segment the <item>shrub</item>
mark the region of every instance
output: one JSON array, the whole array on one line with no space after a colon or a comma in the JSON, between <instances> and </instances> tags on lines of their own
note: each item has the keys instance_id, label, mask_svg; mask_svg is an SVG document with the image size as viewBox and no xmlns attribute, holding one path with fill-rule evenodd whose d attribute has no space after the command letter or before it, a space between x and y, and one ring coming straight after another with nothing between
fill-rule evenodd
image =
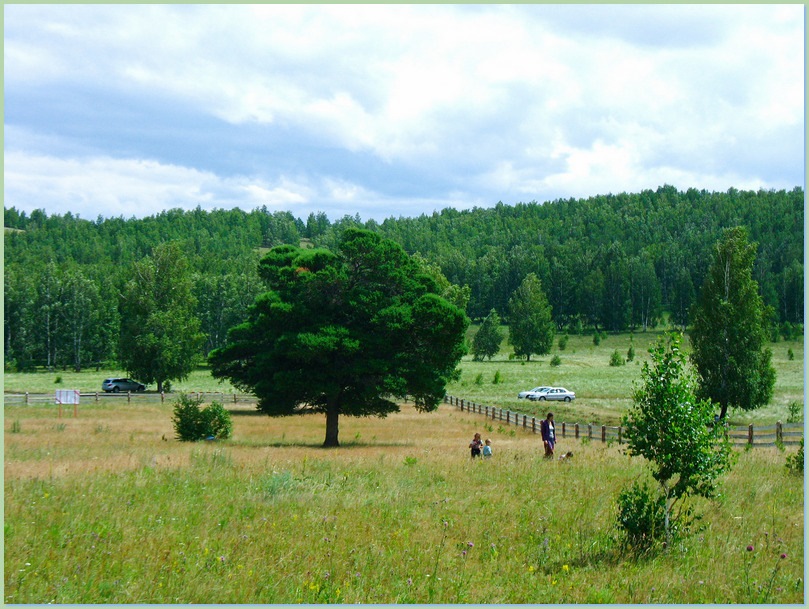
<instances>
[{"instance_id":1,"label":"shrub","mask_svg":"<svg viewBox=\"0 0 809 609\"><path fill-rule=\"evenodd\" d=\"M482 385L483 383L483 374L481 373L479 373L476 377L474 381L474 384L477 385Z\"/></svg>"},{"instance_id":2,"label":"shrub","mask_svg":"<svg viewBox=\"0 0 809 609\"><path fill-rule=\"evenodd\" d=\"M789 361L793 361L794 359L794 353L792 349L793 348L788 348L787 356Z\"/></svg>"},{"instance_id":3,"label":"shrub","mask_svg":"<svg viewBox=\"0 0 809 609\"><path fill-rule=\"evenodd\" d=\"M599 346L601 341L601 335L599 331L596 331L593 336L593 343L595 346Z\"/></svg>"},{"instance_id":4,"label":"shrub","mask_svg":"<svg viewBox=\"0 0 809 609\"><path fill-rule=\"evenodd\" d=\"M802 476L804 472L804 439L802 438L800 442L800 446L798 452L794 455L787 456L786 463L787 469L792 473L797 474Z\"/></svg>"},{"instance_id":5,"label":"shrub","mask_svg":"<svg viewBox=\"0 0 809 609\"><path fill-rule=\"evenodd\" d=\"M616 367L621 366L625 364L625 362L621 354L616 350L611 354L609 365Z\"/></svg>"},{"instance_id":6,"label":"shrub","mask_svg":"<svg viewBox=\"0 0 809 609\"><path fill-rule=\"evenodd\" d=\"M627 352L627 356L626 360L630 362L634 360L635 356L635 352L633 344L630 344L630 346Z\"/></svg>"},{"instance_id":7,"label":"shrub","mask_svg":"<svg viewBox=\"0 0 809 609\"><path fill-rule=\"evenodd\" d=\"M493 380L493 384L499 384L503 382L501 374L499 370L498 369L495 373Z\"/></svg>"},{"instance_id":8,"label":"shrub","mask_svg":"<svg viewBox=\"0 0 809 609\"><path fill-rule=\"evenodd\" d=\"M553 367L557 367L561 365L561 359L559 355L554 355L550 361L550 365Z\"/></svg>"},{"instance_id":9,"label":"shrub","mask_svg":"<svg viewBox=\"0 0 809 609\"><path fill-rule=\"evenodd\" d=\"M618 497L618 524L624 535L623 541L626 547L639 551L649 550L657 541L665 539L666 535L665 524L665 498L662 494L656 493L646 484L635 481L631 486L622 490Z\"/></svg>"},{"instance_id":10,"label":"shrub","mask_svg":"<svg viewBox=\"0 0 809 609\"><path fill-rule=\"evenodd\" d=\"M175 403L173 419L176 437L182 441L196 441L208 438L225 439L230 437L232 433L232 422L230 414L219 402L213 402L206 408L201 408L203 398L192 398L185 394L181 394Z\"/></svg>"},{"instance_id":11,"label":"shrub","mask_svg":"<svg viewBox=\"0 0 809 609\"><path fill-rule=\"evenodd\" d=\"M569 338L570 337L566 334L560 338L558 342L558 346L560 351L564 351L566 348Z\"/></svg>"},{"instance_id":12,"label":"shrub","mask_svg":"<svg viewBox=\"0 0 809 609\"><path fill-rule=\"evenodd\" d=\"M796 401L792 401L788 406L788 415L787 422L790 423L798 422L802 419L803 407L803 403Z\"/></svg>"}]
</instances>

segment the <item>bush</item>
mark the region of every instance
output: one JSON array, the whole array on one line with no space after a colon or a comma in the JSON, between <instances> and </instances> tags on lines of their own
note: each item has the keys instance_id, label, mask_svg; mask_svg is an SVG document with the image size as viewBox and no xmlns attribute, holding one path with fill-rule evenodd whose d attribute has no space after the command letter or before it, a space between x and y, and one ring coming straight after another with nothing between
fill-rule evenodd
<instances>
[{"instance_id":1,"label":"bush","mask_svg":"<svg viewBox=\"0 0 809 609\"><path fill-rule=\"evenodd\" d=\"M561 359L559 355L554 355L550 361L550 365L553 367L557 367L561 365Z\"/></svg>"},{"instance_id":2,"label":"bush","mask_svg":"<svg viewBox=\"0 0 809 609\"><path fill-rule=\"evenodd\" d=\"M566 348L569 338L570 337L566 334L560 338L558 342L558 346L560 351L564 351Z\"/></svg>"},{"instance_id":3,"label":"bush","mask_svg":"<svg viewBox=\"0 0 809 609\"><path fill-rule=\"evenodd\" d=\"M665 539L666 534L665 525L665 497L661 494L654 493L646 483L642 484L636 481L628 488L623 488L618 497L618 524L624 535L625 546L638 551L644 551L650 549L657 541Z\"/></svg>"},{"instance_id":4,"label":"bush","mask_svg":"<svg viewBox=\"0 0 809 609\"><path fill-rule=\"evenodd\" d=\"M493 384L499 384L503 382L501 374L499 370L498 369L495 373L493 380Z\"/></svg>"},{"instance_id":5,"label":"bush","mask_svg":"<svg viewBox=\"0 0 809 609\"><path fill-rule=\"evenodd\" d=\"M213 402L206 408L201 408L203 398L192 398L185 394L181 394L175 403L173 419L176 437L182 441L196 441L209 438L222 439L230 438L232 432L232 422L230 414L219 402Z\"/></svg>"},{"instance_id":6,"label":"bush","mask_svg":"<svg viewBox=\"0 0 809 609\"><path fill-rule=\"evenodd\" d=\"M793 423L798 422L802 419L803 411L803 403L796 401L792 401L788 406L788 413L787 423Z\"/></svg>"},{"instance_id":7,"label":"bush","mask_svg":"<svg viewBox=\"0 0 809 609\"><path fill-rule=\"evenodd\" d=\"M621 366L625 364L625 362L621 354L616 350L614 350L610 358L610 366L615 366L613 367Z\"/></svg>"},{"instance_id":8,"label":"bush","mask_svg":"<svg viewBox=\"0 0 809 609\"><path fill-rule=\"evenodd\" d=\"M800 442L800 446L798 452L794 455L788 456L786 460L786 467L791 473L803 475L804 471L804 439L802 438Z\"/></svg>"}]
</instances>

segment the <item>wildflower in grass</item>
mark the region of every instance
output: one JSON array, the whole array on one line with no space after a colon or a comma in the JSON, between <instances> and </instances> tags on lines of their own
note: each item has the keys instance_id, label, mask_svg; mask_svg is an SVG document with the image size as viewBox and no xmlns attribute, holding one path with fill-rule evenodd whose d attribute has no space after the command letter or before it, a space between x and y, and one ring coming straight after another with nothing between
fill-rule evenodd
<instances>
[{"instance_id":1,"label":"wildflower in grass","mask_svg":"<svg viewBox=\"0 0 809 609\"><path fill-rule=\"evenodd\" d=\"M413 581L411 577L410 576L407 580L407 584L408 586L412 586L413 585Z\"/></svg>"},{"instance_id":2,"label":"wildflower in grass","mask_svg":"<svg viewBox=\"0 0 809 609\"><path fill-rule=\"evenodd\" d=\"M786 559L787 556L786 553L782 553L780 556L781 559Z\"/></svg>"},{"instance_id":3,"label":"wildflower in grass","mask_svg":"<svg viewBox=\"0 0 809 609\"><path fill-rule=\"evenodd\" d=\"M567 572L569 571L569 567L566 563L562 568L563 571Z\"/></svg>"},{"instance_id":4,"label":"wildflower in grass","mask_svg":"<svg viewBox=\"0 0 809 609\"><path fill-rule=\"evenodd\" d=\"M748 552L752 552L754 550L754 546L752 545L748 545L746 549L747 549Z\"/></svg>"}]
</instances>

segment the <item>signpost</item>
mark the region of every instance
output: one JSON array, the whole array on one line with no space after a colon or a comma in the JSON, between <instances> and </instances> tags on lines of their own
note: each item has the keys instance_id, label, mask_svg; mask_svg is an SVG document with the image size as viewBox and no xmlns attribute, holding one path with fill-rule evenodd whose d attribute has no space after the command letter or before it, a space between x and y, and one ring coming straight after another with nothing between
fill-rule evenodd
<instances>
[{"instance_id":1,"label":"signpost","mask_svg":"<svg viewBox=\"0 0 809 609\"><path fill-rule=\"evenodd\" d=\"M80 390L56 390L55 400L59 407L59 418L62 418L62 404L73 404L73 414L74 418L77 418L77 409L80 399Z\"/></svg>"}]
</instances>

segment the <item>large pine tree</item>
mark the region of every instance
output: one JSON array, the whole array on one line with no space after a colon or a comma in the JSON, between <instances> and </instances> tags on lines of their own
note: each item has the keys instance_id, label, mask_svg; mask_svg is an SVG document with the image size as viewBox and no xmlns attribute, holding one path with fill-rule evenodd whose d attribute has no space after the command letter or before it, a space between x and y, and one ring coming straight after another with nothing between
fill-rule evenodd
<instances>
[{"instance_id":1,"label":"large pine tree","mask_svg":"<svg viewBox=\"0 0 809 609\"><path fill-rule=\"evenodd\" d=\"M247 322L230 329L227 345L210 353L213 376L228 379L237 387L253 392L259 398L258 409L273 417L318 412L326 415L326 437L323 446L338 446L339 416L385 416L400 409L394 399L412 398L419 410L433 411L444 397L446 383L455 377L457 365L465 352L464 336L468 321L464 312L437 294L438 286L400 246L369 231L349 227L343 234L337 252L286 245L273 248L260 262L260 273L270 289L252 304Z\"/></svg>"}]
</instances>

